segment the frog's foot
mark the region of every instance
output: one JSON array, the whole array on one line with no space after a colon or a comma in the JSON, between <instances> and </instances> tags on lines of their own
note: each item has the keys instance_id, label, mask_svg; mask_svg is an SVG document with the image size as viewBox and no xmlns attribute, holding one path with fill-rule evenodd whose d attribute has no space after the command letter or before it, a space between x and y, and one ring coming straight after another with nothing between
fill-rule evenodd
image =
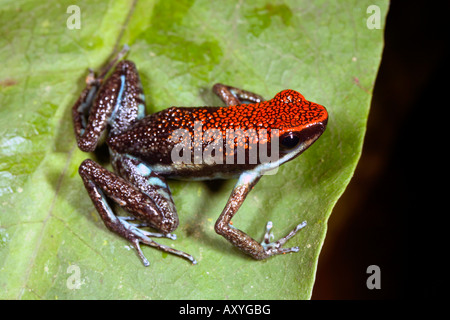
<instances>
[{"instance_id":1,"label":"frog's foot","mask_svg":"<svg viewBox=\"0 0 450 320\"><path fill-rule=\"evenodd\" d=\"M279 254L283 254L293 252L299 252L299 246L288 248L281 247L290 239L300 230L306 226L306 221L304 221L298 225L290 232L286 236L282 238L277 241L271 242L272 237L273 239L272 229L273 225L271 221L269 221L266 226L266 231L264 237L264 239L261 243L261 245L264 249L265 257L267 257Z\"/></svg>"},{"instance_id":2,"label":"frog's foot","mask_svg":"<svg viewBox=\"0 0 450 320\"><path fill-rule=\"evenodd\" d=\"M176 239L176 236L172 234L156 233L146 231L140 229L134 224L129 223L128 221L133 219L129 219L122 217L118 219L128 232L128 236L126 237L132 244L136 250L141 260L145 266L149 266L149 262L144 255L140 246L140 242L163 251L180 256L188 260L193 264L198 264L195 258L189 254L161 244L154 241L148 237L165 237L174 240Z\"/></svg>"},{"instance_id":3,"label":"frog's foot","mask_svg":"<svg viewBox=\"0 0 450 320\"><path fill-rule=\"evenodd\" d=\"M249 91L244 90L234 87L218 83L213 86L213 91L222 101L226 103L227 106L239 105L243 103L243 101L247 101L253 103L259 103L266 100L261 96Z\"/></svg>"},{"instance_id":4,"label":"frog's foot","mask_svg":"<svg viewBox=\"0 0 450 320\"><path fill-rule=\"evenodd\" d=\"M93 69L91 68L88 69L89 73L85 80L86 85L89 87L96 86L100 86L104 79L106 75L116 63L126 55L130 49L128 45L124 45L122 49L114 56L114 58L109 61L107 65L104 66L97 76Z\"/></svg>"},{"instance_id":5,"label":"frog's foot","mask_svg":"<svg viewBox=\"0 0 450 320\"><path fill-rule=\"evenodd\" d=\"M121 50L115 55L113 59L110 60L108 64L104 66L102 70L99 73L98 77L94 79L100 83L101 83L107 74L117 62L118 61L122 59L128 52L130 49L129 47L126 43Z\"/></svg>"},{"instance_id":6,"label":"frog's foot","mask_svg":"<svg viewBox=\"0 0 450 320\"><path fill-rule=\"evenodd\" d=\"M170 233L152 232L140 229L146 227L150 227L150 226L144 223L130 223L130 221L136 221L138 220L134 217L118 216L118 219L123 223L127 223L131 226L137 229L142 233L148 237L167 238L171 239L172 240L176 240L177 236L174 234Z\"/></svg>"}]
</instances>

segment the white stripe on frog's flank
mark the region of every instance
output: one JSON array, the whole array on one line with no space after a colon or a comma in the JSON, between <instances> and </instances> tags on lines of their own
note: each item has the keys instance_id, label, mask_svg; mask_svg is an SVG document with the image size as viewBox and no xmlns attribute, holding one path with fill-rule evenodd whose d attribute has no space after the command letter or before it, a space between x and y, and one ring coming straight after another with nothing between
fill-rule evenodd
<instances>
[{"instance_id":1,"label":"white stripe on frog's flank","mask_svg":"<svg viewBox=\"0 0 450 320\"><path fill-rule=\"evenodd\" d=\"M125 75L121 75L120 77L121 81L121 84L117 98L116 103L109 119L108 122L110 124L113 122L120 105L122 101L122 98L125 87Z\"/></svg>"},{"instance_id":2,"label":"white stripe on frog's flank","mask_svg":"<svg viewBox=\"0 0 450 320\"><path fill-rule=\"evenodd\" d=\"M318 136L317 135L307 140L302 143L297 147L275 161L272 161L260 164L250 171L249 173L255 172L254 173L260 176L265 175L272 175L277 173L279 167L284 163L294 158L299 154L306 150L311 144L317 140Z\"/></svg>"}]
</instances>

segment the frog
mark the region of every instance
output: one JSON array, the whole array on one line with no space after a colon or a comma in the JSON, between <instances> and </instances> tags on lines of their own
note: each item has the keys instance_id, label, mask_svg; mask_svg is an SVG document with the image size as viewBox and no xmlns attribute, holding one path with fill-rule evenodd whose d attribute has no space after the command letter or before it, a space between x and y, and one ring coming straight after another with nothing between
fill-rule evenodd
<instances>
[{"instance_id":1,"label":"frog","mask_svg":"<svg viewBox=\"0 0 450 320\"><path fill-rule=\"evenodd\" d=\"M274 241L272 221L266 222L263 240L259 242L233 224L232 220L248 195L263 175L300 155L320 137L327 127L328 115L326 107L307 100L299 92L289 89L279 92L271 100L266 100L259 94L217 82L211 89L226 106L188 107L171 107L155 113L148 114L144 91L136 65L131 61L124 58L130 49L127 45L96 74L91 68L86 79L86 85L72 108L74 132L79 149L85 152L93 152L105 142L108 148L112 171L105 168L94 160L86 159L80 165L78 171L95 208L107 229L127 240L135 249L144 266L151 265L142 250L141 245L146 245L188 260L195 265L198 261L190 254L155 241L156 238L176 239L174 232L179 224L178 214L167 179L191 180L238 179L222 212L214 225L215 232L244 253L259 261L276 255L299 252L299 246L285 247L286 242L306 226L306 221L301 222L286 235L278 240ZM252 147L258 144L278 155L274 161L264 161L259 157L250 157ZM223 156L234 161L219 161L220 157L198 161L194 154L210 146L214 143L217 148L213 150L214 156ZM206 134L209 129L224 137L218 140L198 139L199 135ZM232 131L245 133L240 140L233 136L227 136ZM174 160L174 155L180 155L179 150L183 151L185 161ZM255 136L256 129L265 129L266 135ZM125 215L118 213L118 208L122 209ZM181 131L184 135L174 138ZM239 154L244 156L236 161Z\"/></svg>"}]
</instances>

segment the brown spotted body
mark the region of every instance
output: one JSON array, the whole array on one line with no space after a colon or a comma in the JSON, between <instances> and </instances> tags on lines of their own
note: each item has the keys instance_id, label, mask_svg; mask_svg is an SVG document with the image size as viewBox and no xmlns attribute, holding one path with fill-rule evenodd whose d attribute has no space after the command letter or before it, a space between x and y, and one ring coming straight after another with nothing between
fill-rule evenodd
<instances>
[{"instance_id":1,"label":"brown spotted body","mask_svg":"<svg viewBox=\"0 0 450 320\"><path fill-rule=\"evenodd\" d=\"M279 139L285 135L296 133L302 140L306 140L308 135L315 134L323 129L327 121L327 113L325 108L307 100L299 93L293 90L284 90L276 95L273 99L257 103L236 105L225 107L172 107L145 117L128 130L120 134L112 136L108 139L108 145L116 152L142 158L147 162L153 164L172 165L171 151L177 142L172 139L175 130L182 129L188 131L191 141L191 152L196 146L196 137L201 137L202 150L215 139L206 139L207 132L218 132L222 139L222 148L218 150L223 153L224 162L216 165L221 169L215 168L223 173L227 171L237 171L241 172L261 163L260 158L254 163L238 163L236 158L228 164L226 160L228 155L237 155L237 150L240 146L248 150L249 145L257 147L263 144L267 144L270 152L270 140L275 137ZM187 176L191 173L198 175L198 172L192 171L186 167L183 176ZM249 160L249 151L247 150L245 158ZM194 163L194 153L192 152L191 162ZM201 128L201 132L196 132L196 128ZM134 140L133 144L129 144L130 139ZM205 167L210 172L211 168Z\"/></svg>"}]
</instances>

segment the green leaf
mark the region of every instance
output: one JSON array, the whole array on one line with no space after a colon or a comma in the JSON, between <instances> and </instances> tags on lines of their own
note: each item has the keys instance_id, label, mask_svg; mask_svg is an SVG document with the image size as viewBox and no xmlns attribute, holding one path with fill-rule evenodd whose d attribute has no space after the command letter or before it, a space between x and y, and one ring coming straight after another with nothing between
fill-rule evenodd
<instances>
[{"instance_id":1,"label":"green leaf","mask_svg":"<svg viewBox=\"0 0 450 320\"><path fill-rule=\"evenodd\" d=\"M312 292L319 254L326 235L327 223L333 207L350 180L360 155L373 87L382 51L384 18L388 9L387 0L343 1L177 1L76 1L81 13L81 29L69 29L67 8L74 2L4 1L0 5L0 59L3 63L0 73L0 299L27 299L309 299ZM308 221L308 226L287 243L300 246L300 252L258 261L244 255L214 232L214 223L224 207L235 181L213 183L169 181L180 217L176 242L165 239L160 241L194 255L199 263L195 267L182 259L148 247L142 249L152 265L144 268L135 252L125 240L107 230L95 210L77 172L79 164L86 158L96 158L77 149L73 133L70 110L84 86L88 67L97 69L108 60L112 53L126 43L132 48L128 57L138 65L150 113L172 106L220 105L220 101L209 90L215 82L221 82L256 92L267 98L286 88L298 90L308 99L326 106L329 112L328 128L322 137L300 157L282 166L276 175L262 177L232 222L257 240L262 238L267 220L274 221L274 235L278 239L303 220ZM380 8L381 29L369 29L367 8L374 4ZM78 276L81 283L77 290L75 280Z\"/></svg>"}]
</instances>

